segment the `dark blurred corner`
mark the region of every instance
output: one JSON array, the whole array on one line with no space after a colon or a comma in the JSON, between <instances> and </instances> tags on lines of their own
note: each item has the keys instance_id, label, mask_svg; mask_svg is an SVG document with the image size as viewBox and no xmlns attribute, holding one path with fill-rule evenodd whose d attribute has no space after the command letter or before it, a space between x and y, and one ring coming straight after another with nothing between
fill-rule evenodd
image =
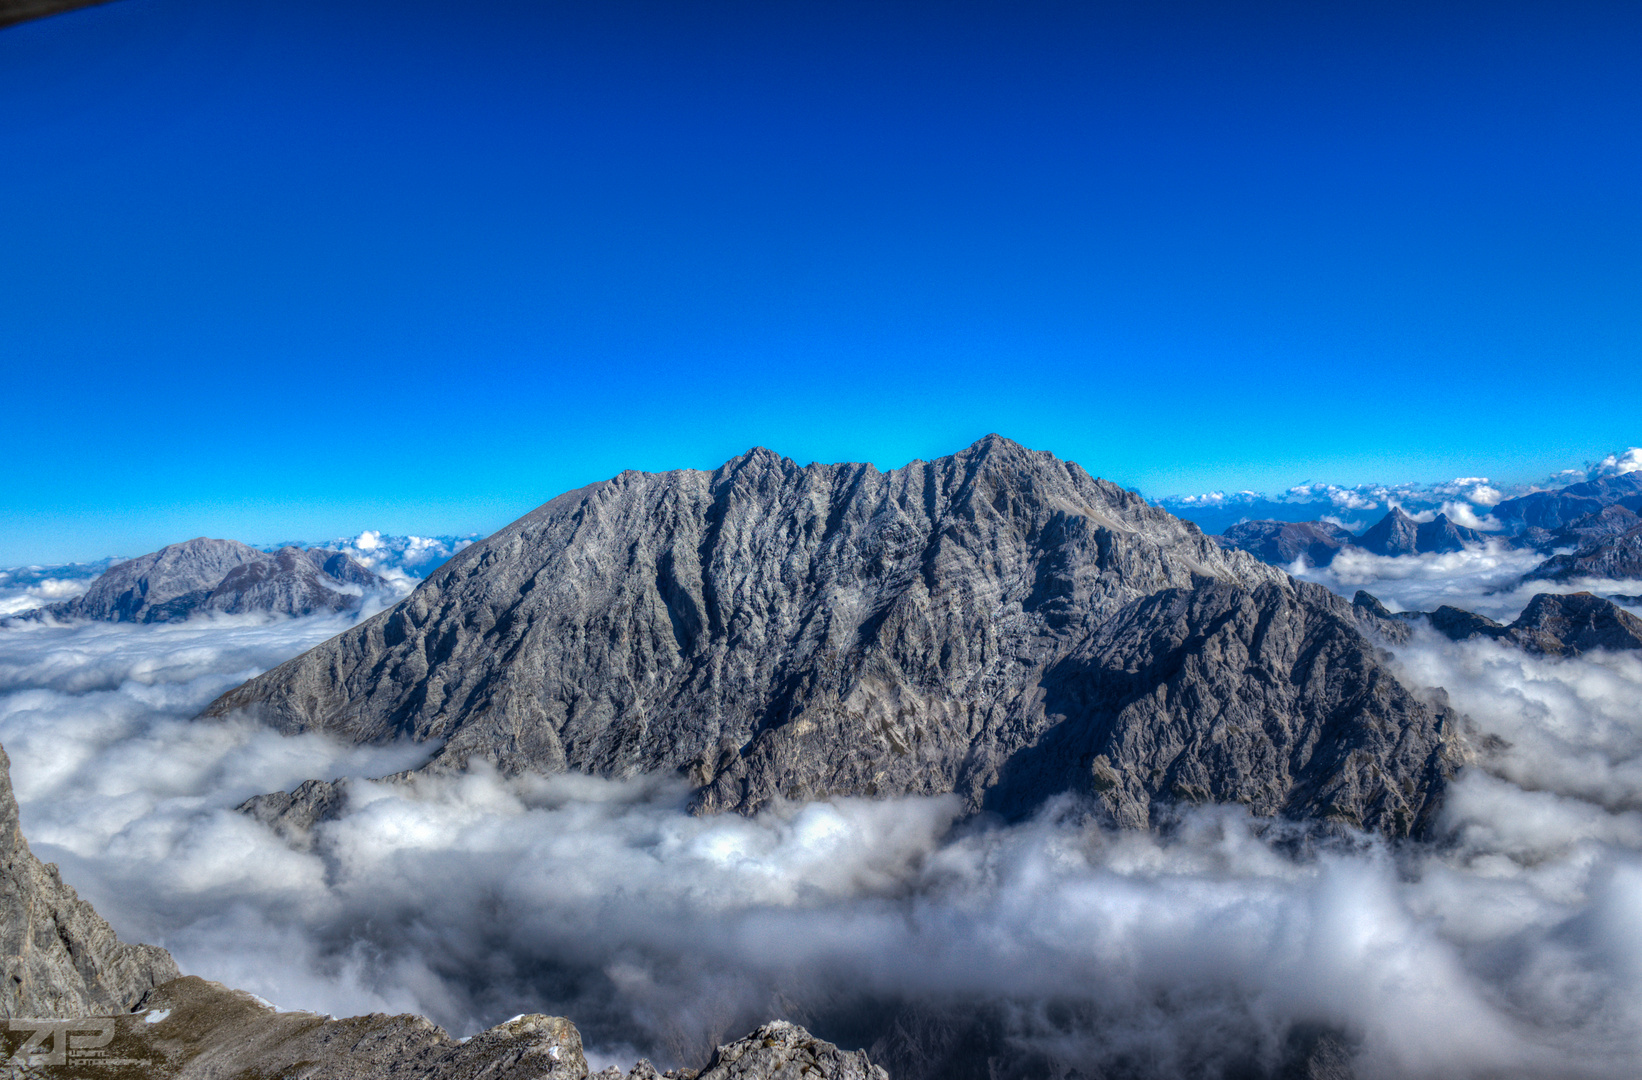
<instances>
[{"instance_id":1,"label":"dark blurred corner","mask_svg":"<svg viewBox=\"0 0 1642 1080\"><path fill-rule=\"evenodd\" d=\"M100 3L107 0L0 0L0 28L22 22Z\"/></svg>"}]
</instances>

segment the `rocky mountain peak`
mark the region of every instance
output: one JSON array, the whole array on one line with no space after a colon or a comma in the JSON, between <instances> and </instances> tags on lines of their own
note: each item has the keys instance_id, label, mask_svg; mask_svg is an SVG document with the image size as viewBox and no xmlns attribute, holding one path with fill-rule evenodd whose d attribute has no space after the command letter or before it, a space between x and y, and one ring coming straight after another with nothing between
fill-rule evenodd
<instances>
[{"instance_id":1,"label":"rocky mountain peak","mask_svg":"<svg viewBox=\"0 0 1642 1080\"><path fill-rule=\"evenodd\" d=\"M1239 551L1225 551L1192 526L1070 463L992 436L957 454L884 472L865 464L797 464L757 450L710 472L627 473L558 497L454 558L398 606L225 695L207 709L210 717L249 707L284 731L323 730L356 742L405 736L446 740L432 768L455 768L477 755L507 770L576 770L610 776L679 770L697 784L697 809L753 811L775 799L958 792L970 807L1022 813L1057 790L1120 791L1109 811L1128 824L1146 824L1154 805L1179 797L1256 798L1261 812L1302 812L1315 801L1294 791L1332 789L1330 779L1291 762L1267 784L1221 785L1175 758L1207 752L1128 730L1158 719L1129 698L1156 692L1191 654L1261 655L1282 687L1302 678L1287 651L1327 638L1333 657L1303 677L1355 685L1379 665L1352 609ZM1329 694L1251 687L1244 660L1193 667L1194 695L1212 694L1228 710L1277 710L1298 733L1319 724L1364 753L1315 768L1373 767L1408 780L1408 794L1382 798L1380 781L1350 782L1339 816L1395 831L1413 828L1442 784L1440 718L1382 680L1385 691L1344 701L1327 717L1307 711ZM1121 644L1094 645L1101 625L1164 589L1181 598L1219 586L1231 591L1145 610L1126 625L1164 651L1139 677L1112 667ZM1389 742L1369 747L1366 710L1409 734L1392 762ZM1101 787L1111 769L1136 771L1123 785ZM1260 629L1273 618L1290 629L1282 635ZM1048 758L1064 738L1070 762ZM1181 722L1217 724L1211 712Z\"/></svg>"}]
</instances>

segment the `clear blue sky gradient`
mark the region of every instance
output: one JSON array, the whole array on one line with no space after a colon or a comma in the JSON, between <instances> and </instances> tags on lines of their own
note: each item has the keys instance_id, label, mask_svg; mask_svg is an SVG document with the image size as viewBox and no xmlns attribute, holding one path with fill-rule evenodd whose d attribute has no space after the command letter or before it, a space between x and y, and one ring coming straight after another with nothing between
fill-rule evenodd
<instances>
[{"instance_id":1,"label":"clear blue sky gradient","mask_svg":"<svg viewBox=\"0 0 1642 1080\"><path fill-rule=\"evenodd\" d=\"M730 3L123 0L0 33L0 366L7 405L0 564L132 554L199 533L262 541L359 531L487 532L562 490L632 468L710 467L757 443L802 460L867 460L887 468L953 451L994 430L1154 495L1298 483L1534 477L1642 440L1642 4L1474 3Z\"/></svg>"}]
</instances>

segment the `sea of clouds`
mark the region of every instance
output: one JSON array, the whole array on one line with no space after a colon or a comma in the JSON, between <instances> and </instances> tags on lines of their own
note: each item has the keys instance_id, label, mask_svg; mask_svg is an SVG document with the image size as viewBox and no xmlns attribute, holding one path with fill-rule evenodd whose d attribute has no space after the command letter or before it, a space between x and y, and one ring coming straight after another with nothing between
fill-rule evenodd
<instances>
[{"instance_id":1,"label":"sea of clouds","mask_svg":"<svg viewBox=\"0 0 1642 1080\"><path fill-rule=\"evenodd\" d=\"M676 779L615 782L580 776L504 778L481 770L402 784L356 783L349 810L301 852L233 808L249 796L317 777L379 777L421 764L433 746L345 747L315 734L283 738L251 722L192 720L216 694L347 627L355 615L297 619L226 617L160 625L22 626L0 629L0 740L10 755L26 836L127 938L165 944L184 969L292 1007L344 1015L374 1010L423 1012L462 1035L530 1010L571 1016L598 1062L699 1064L705 1048L780 1015L849 1045L871 1045L904 1076L987 1074L978 1056L941 1064L940 1046L965 1036L1049 1075L1072 1066L1091 1076L1225 1076L1278 1062L1299 1031L1335 1030L1355 1049L1359 1076L1632 1076L1642 1047L1642 656L1539 659L1491 642L1452 643L1423 631L1393 652L1403 677L1414 687L1442 686L1474 726L1478 758L1454 783L1437 837L1415 844L1313 836L1224 807L1189 808L1161 834L1107 831L1060 803L1021 825L961 820L951 799L837 800L778 807L754 817L690 817ZM1477 551L1472 562L1429 556L1337 568L1337 588L1367 587L1403 607L1425 607L1438 597L1509 619L1525 596L1490 592L1511 579L1510 553Z\"/></svg>"}]
</instances>

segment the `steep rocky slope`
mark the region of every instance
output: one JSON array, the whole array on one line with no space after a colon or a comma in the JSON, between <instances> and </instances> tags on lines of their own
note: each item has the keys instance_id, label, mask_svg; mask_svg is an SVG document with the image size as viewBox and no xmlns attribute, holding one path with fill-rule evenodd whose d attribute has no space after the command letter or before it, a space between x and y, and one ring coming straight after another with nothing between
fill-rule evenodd
<instances>
[{"instance_id":1,"label":"steep rocky slope","mask_svg":"<svg viewBox=\"0 0 1642 1080\"><path fill-rule=\"evenodd\" d=\"M297 615L358 609L365 590L382 588L386 583L346 554L320 549L282 548L270 555L237 541L201 537L114 565L97 578L84 595L22 616L152 623L183 620L200 611L233 614L261 612Z\"/></svg>"},{"instance_id":2,"label":"steep rocky slope","mask_svg":"<svg viewBox=\"0 0 1642 1080\"><path fill-rule=\"evenodd\" d=\"M10 760L0 747L0 1013L7 1017L71 1016L127 1011L155 986L178 976L177 968L168 953L154 946L122 944L108 924L61 879L55 864L43 864L32 853L19 828L18 808L10 781Z\"/></svg>"},{"instance_id":3,"label":"steep rocky slope","mask_svg":"<svg viewBox=\"0 0 1642 1080\"><path fill-rule=\"evenodd\" d=\"M1045 684L1050 715L1064 718L1032 751L1018 755L1009 768L1024 775L1031 765L1086 773L1116 821L1136 827L1150 824L1153 804L1163 800L1242 803L1258 814L1332 820L1393 834L1407 834L1430 820L1439 803L1444 780L1461 761L1453 730L1458 719L1444 706L1422 703L1393 678L1364 644L1353 606L1318 585L1263 585L1251 592L1216 582L1191 590L1165 590L1124 610L1048 674ZM1063 784L1029 779L1024 788L1080 787L1081 777L1068 776Z\"/></svg>"},{"instance_id":4,"label":"steep rocky slope","mask_svg":"<svg viewBox=\"0 0 1642 1080\"><path fill-rule=\"evenodd\" d=\"M1023 813L1059 789L1107 792L1101 746L1131 747L1106 761L1134 771L1109 809L1137 825L1153 801L1186 792L1240 799L1267 811L1324 809L1307 791L1357 792L1339 814L1398 832L1420 816L1441 785L1421 756L1447 738L1444 719L1385 677L1350 608L1241 553L1224 551L1194 527L1078 467L993 436L957 455L884 473L864 465L799 465L758 449L712 472L632 473L561 496L450 561L400 605L218 699L206 715L249 709L284 731L325 730L351 740L444 739L440 768L482 756L509 770L580 771L617 776L682 768L696 781L698 808L750 811L778 797L959 792L972 807ZM1169 647L1135 673L1113 669L1122 644L1097 629L1160 589L1185 597ZM1237 751L1268 770L1246 783L1202 783L1218 740L1267 708L1276 749ZM1389 801L1339 776L1325 781L1312 773L1330 759L1344 770L1377 770L1411 794ZM1142 736L1137 729L1157 719L1131 703L1152 694L1190 730ZM1088 735L1070 767L1045 748L1074 729ZM1132 608L1123 625L1159 641L1151 608ZM1316 746L1338 741L1360 753L1313 759ZM1369 740L1367 731L1408 729L1408 743ZM1259 658L1248 671L1226 649ZM1189 686L1169 682L1190 661ZM1288 630L1272 636L1267 623L1280 616Z\"/></svg>"}]
</instances>

